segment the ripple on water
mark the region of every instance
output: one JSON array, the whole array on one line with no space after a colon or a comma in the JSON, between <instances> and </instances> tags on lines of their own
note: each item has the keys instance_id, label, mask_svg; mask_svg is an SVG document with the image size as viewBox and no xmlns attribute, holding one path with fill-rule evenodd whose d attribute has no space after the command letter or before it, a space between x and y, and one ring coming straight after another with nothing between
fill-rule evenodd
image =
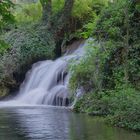
<instances>
[{"instance_id":1,"label":"ripple on water","mask_svg":"<svg viewBox=\"0 0 140 140\"><path fill-rule=\"evenodd\" d=\"M127 130L111 127L106 125L99 119L82 114L76 114L71 112L67 109L66 108L42 106L25 106L23 107L9 107L1 108L0 111L0 140L140 140L140 135L133 132L125 131Z\"/></svg>"}]
</instances>

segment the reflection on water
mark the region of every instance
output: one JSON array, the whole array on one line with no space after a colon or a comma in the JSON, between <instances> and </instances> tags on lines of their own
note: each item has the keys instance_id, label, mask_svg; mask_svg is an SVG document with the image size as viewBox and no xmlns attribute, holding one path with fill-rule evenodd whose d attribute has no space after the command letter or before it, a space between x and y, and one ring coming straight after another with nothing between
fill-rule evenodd
<instances>
[{"instance_id":1,"label":"reflection on water","mask_svg":"<svg viewBox=\"0 0 140 140\"><path fill-rule=\"evenodd\" d=\"M81 114L75 114L71 112L66 109L51 107L28 107L20 108L8 108L0 109L0 140L140 140L140 135L132 132L126 131L122 129L110 127L106 125L101 121L94 118L95 117L91 117Z\"/></svg>"}]
</instances>

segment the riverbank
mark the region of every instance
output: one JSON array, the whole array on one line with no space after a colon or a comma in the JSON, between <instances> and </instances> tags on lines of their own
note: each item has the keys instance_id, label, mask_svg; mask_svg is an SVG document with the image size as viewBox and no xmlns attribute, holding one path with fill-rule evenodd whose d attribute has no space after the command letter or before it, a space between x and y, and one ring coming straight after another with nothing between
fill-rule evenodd
<instances>
[{"instance_id":1,"label":"riverbank","mask_svg":"<svg viewBox=\"0 0 140 140\"><path fill-rule=\"evenodd\" d=\"M140 132L140 107L139 109L140 101L140 92L137 91L132 88L127 87L127 89L120 89L106 92L94 93L89 93L85 95L81 98L79 99L74 108L75 113L76 112L80 112L88 114L94 116L100 116L104 117L107 123L112 125L115 126L124 128Z\"/></svg>"}]
</instances>

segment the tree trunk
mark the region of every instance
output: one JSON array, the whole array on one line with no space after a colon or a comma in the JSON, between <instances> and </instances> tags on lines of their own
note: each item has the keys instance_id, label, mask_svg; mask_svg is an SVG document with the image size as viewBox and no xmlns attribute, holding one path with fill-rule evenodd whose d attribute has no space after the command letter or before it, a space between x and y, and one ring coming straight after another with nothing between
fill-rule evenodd
<instances>
[{"instance_id":1,"label":"tree trunk","mask_svg":"<svg viewBox=\"0 0 140 140\"><path fill-rule=\"evenodd\" d=\"M125 9L124 14L125 12L125 21L126 31L126 35L124 39L124 47L125 45L124 50L124 73L125 83L127 86L129 79L129 72L128 74L129 66L128 61L129 47L129 17L128 6L126 6Z\"/></svg>"},{"instance_id":2,"label":"tree trunk","mask_svg":"<svg viewBox=\"0 0 140 140\"><path fill-rule=\"evenodd\" d=\"M71 16L72 8L73 8L74 0L65 0L65 2L64 6L60 12L56 15L52 16L52 1L50 0L40 0L42 7L42 21L45 22L46 25L51 25L49 26L48 26L47 30L51 31L53 34L55 39L59 40L60 36L62 38L64 34L64 28L65 28L67 23L68 23Z\"/></svg>"},{"instance_id":3,"label":"tree trunk","mask_svg":"<svg viewBox=\"0 0 140 140\"><path fill-rule=\"evenodd\" d=\"M52 1L50 0L40 0L42 7L42 20L43 22L48 23L50 20L50 18L52 14Z\"/></svg>"},{"instance_id":4,"label":"tree trunk","mask_svg":"<svg viewBox=\"0 0 140 140\"><path fill-rule=\"evenodd\" d=\"M53 20L52 18L53 33L56 40L62 39L63 38L65 33L64 31L66 26L70 19L73 6L74 2L74 0L65 0L65 2L64 6L60 12L56 15L55 14L55 18Z\"/></svg>"},{"instance_id":5,"label":"tree trunk","mask_svg":"<svg viewBox=\"0 0 140 140\"><path fill-rule=\"evenodd\" d=\"M66 32L65 28L66 29L67 27L65 26L69 23L70 19L73 6L74 2L74 0L65 0L65 2L64 6L60 12L59 12L55 15L52 14L52 1L50 0L40 0L40 1L42 5L43 11L42 16L43 24L44 22L46 26L47 24L46 32L52 33L51 34L57 45L56 46L56 53L57 51L60 57L61 53L61 43L63 39Z\"/></svg>"}]
</instances>

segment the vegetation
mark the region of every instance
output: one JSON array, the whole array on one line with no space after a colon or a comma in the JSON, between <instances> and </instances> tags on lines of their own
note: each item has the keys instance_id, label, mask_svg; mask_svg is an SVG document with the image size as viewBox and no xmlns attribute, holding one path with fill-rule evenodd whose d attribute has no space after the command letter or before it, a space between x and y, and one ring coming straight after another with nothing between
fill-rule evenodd
<instances>
[{"instance_id":1,"label":"vegetation","mask_svg":"<svg viewBox=\"0 0 140 140\"><path fill-rule=\"evenodd\" d=\"M84 112L93 115L105 116L110 123L116 126L128 128L139 131L140 129L140 111L139 107L140 103L140 29L140 4L138 0L60 0L39 0L33 3L26 2L14 4L9 0L2 0L0 3L0 80L0 98L10 93L10 91L18 87L24 79L25 74L30 67L32 63L36 62L39 60L50 59L54 59L62 54L61 50L63 46L75 39L87 38L91 37L87 46L85 56L76 64L72 62L70 65L70 70L72 74L70 81L70 88L74 94L78 88L83 87L85 92L84 96L79 99L73 109L78 112Z\"/></svg>"},{"instance_id":2,"label":"vegetation","mask_svg":"<svg viewBox=\"0 0 140 140\"><path fill-rule=\"evenodd\" d=\"M31 18L24 18L25 21L24 24L22 18L24 13L20 14L18 7L17 8L17 13L18 14L14 13L16 22L15 23L15 27L8 28L8 30L3 28L6 32L5 34L2 34L1 38L6 42L3 46L4 53L0 56L1 57L0 64L1 69L0 70L0 86L1 88L12 89L12 90L18 86L23 80L25 74L30 67L32 63L33 63L39 60L49 59L53 59L57 55L54 55L55 46L57 45L57 42L59 42L59 37L57 40L57 36L61 37L62 36L63 38L63 34L61 35L57 35L57 31L58 33L63 29L65 25L65 21L63 23L64 25L60 24L60 28L56 29L55 29L59 24L59 22L57 26L55 25L50 27L48 24L50 22L51 24L52 20L51 19L44 21L43 16L43 10L42 10L42 19L36 20L40 18L34 19L33 14L31 14ZM64 20L63 17L67 16L64 14L63 16L63 13L66 13L62 8L62 19L58 20L57 14L52 18L56 18L56 21L60 22L62 22L61 20ZM69 8L69 2L65 2L64 9L67 9L71 14L70 10L71 12L72 4ZM34 12L31 9L35 10L36 9L32 8L34 4L32 4L26 8L30 8L29 12L30 13ZM66 23L69 18L69 14L66 19ZM45 1L43 1L42 9ZM45 12L49 9L43 9L47 10ZM3 91L7 91L9 90L5 90ZM21 17L21 19L18 18ZM57 22L54 23L57 24ZM69 1L72 2L74 1Z\"/></svg>"},{"instance_id":3,"label":"vegetation","mask_svg":"<svg viewBox=\"0 0 140 140\"><path fill-rule=\"evenodd\" d=\"M75 111L82 112L86 112L93 115L105 115L109 121L113 124L117 126L124 127L139 131L140 129L140 111L137 107L140 102L139 98L140 94L139 88L140 80L140 62L139 58L140 52L140 44L139 40L140 36L140 15L139 2L135 1L126 0L122 1L121 0L116 2L110 3L108 7L103 9L97 20L90 23L93 30L91 36L95 36L93 37L96 38L96 41L92 41L87 47L86 54L81 61L77 64L71 64L72 77L70 81L70 86L73 91L82 86L87 94L82 97L76 104ZM91 32L91 30L88 31Z\"/></svg>"},{"instance_id":4,"label":"vegetation","mask_svg":"<svg viewBox=\"0 0 140 140\"><path fill-rule=\"evenodd\" d=\"M84 9L83 4L86 1L82 1L80 4L81 9L76 6L80 1L76 0L74 4L74 0L66 1L62 0L59 4L57 0L51 1L53 2L47 3L50 2L45 0L41 0L34 3L29 3L25 2L13 4L9 1L7 8L11 9L9 15L15 19L15 23L11 26L10 23L4 27L3 28L3 33L1 36L2 41L1 42L1 60L0 85L2 87L11 88L16 87L21 83L27 70L30 68L31 64L39 60L48 59L52 59L61 55L61 50L60 46L64 39L68 40L72 39L75 35L72 35L75 31L84 25L85 16L89 14L92 10L91 0L87 0L87 4ZM11 7L16 8L12 11ZM90 18L88 15L87 17L88 21ZM82 9L85 14L81 13ZM11 18L6 17L11 21ZM6 21L3 18L2 22ZM5 0L3 3L5 4ZM6 9L5 5L4 6Z\"/></svg>"},{"instance_id":5,"label":"vegetation","mask_svg":"<svg viewBox=\"0 0 140 140\"><path fill-rule=\"evenodd\" d=\"M5 27L9 24L13 23L14 21L14 16L12 15L12 11L9 9L12 9L14 5L13 4L10 0L4 0L0 2L0 36L2 34L3 30L4 26ZM1 55L4 51L5 52L6 49L9 48L8 44L5 43L4 40L0 39L0 53Z\"/></svg>"},{"instance_id":6,"label":"vegetation","mask_svg":"<svg viewBox=\"0 0 140 140\"><path fill-rule=\"evenodd\" d=\"M20 26L21 22L23 24L27 23L38 22L41 18L42 15L41 10L42 8L40 3L38 2L36 3L26 3L18 4L16 5L16 9L14 13L15 19L18 25L19 24Z\"/></svg>"},{"instance_id":7,"label":"vegetation","mask_svg":"<svg viewBox=\"0 0 140 140\"><path fill-rule=\"evenodd\" d=\"M139 122L140 118L139 119L140 114L140 110L138 106L139 106L140 102L140 92L131 87L122 87L112 90L107 90L99 92L93 93L93 92L86 94L81 98L80 99L75 106L74 110L77 112L84 112L90 115L99 116L105 116L108 123L110 123L116 126L123 127L131 129L138 131L140 130L140 126Z\"/></svg>"},{"instance_id":8,"label":"vegetation","mask_svg":"<svg viewBox=\"0 0 140 140\"><path fill-rule=\"evenodd\" d=\"M11 23L15 20L13 20L14 18L12 14L10 9L13 7L13 3L9 0L4 0L0 1L0 30L3 30L1 29L9 23Z\"/></svg>"}]
</instances>

